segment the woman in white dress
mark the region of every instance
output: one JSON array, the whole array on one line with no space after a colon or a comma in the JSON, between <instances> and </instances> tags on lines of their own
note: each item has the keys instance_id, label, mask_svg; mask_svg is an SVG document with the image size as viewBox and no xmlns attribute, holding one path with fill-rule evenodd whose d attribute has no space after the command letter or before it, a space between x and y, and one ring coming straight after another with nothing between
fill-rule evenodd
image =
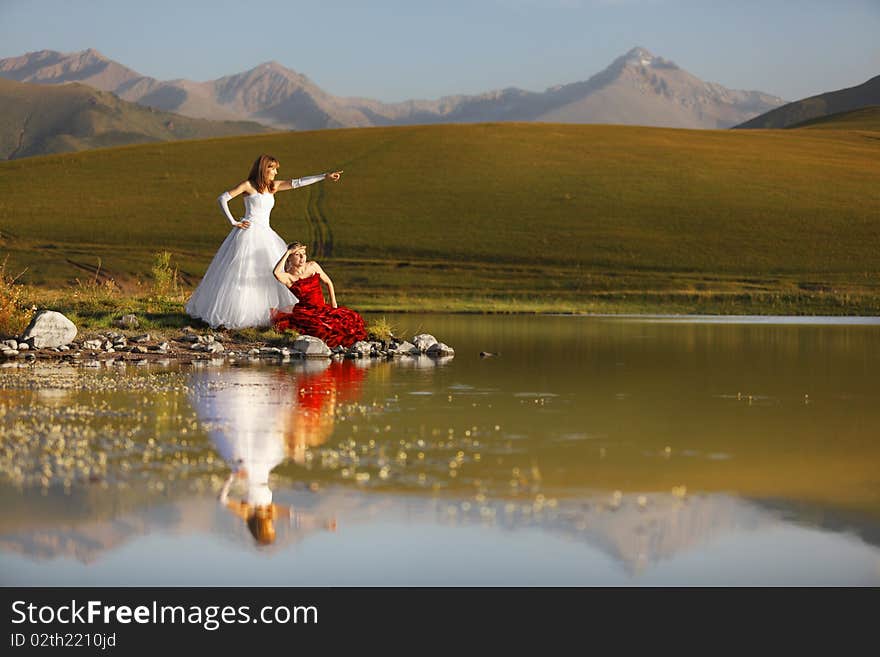
<instances>
[{"instance_id":1,"label":"woman in white dress","mask_svg":"<svg viewBox=\"0 0 880 657\"><path fill-rule=\"evenodd\" d=\"M279 161L270 155L260 155L254 163L247 179L218 197L218 203L233 228L220 247L200 283L185 306L186 312L192 317L203 320L213 328L221 326L230 329L270 326L269 309L293 305L298 301L294 295L274 278L272 271L274 265L286 251L286 243L270 226L269 220L275 193L306 186L327 179L339 181L342 171L288 180L276 181ZM245 193L244 201L246 213L243 219L236 221L229 209L228 200Z\"/></svg>"}]
</instances>

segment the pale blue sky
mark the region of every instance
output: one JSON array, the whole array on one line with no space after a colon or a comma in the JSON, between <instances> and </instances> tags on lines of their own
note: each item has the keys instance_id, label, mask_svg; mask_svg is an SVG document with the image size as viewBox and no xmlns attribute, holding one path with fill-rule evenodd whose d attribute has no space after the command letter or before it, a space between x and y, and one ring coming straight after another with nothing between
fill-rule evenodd
<instances>
[{"instance_id":1,"label":"pale blue sky","mask_svg":"<svg viewBox=\"0 0 880 657\"><path fill-rule=\"evenodd\" d=\"M252 2L141 0L0 0L0 59L46 48L68 52L92 47L140 73L161 79L184 78L202 81L245 70L271 59L308 76L328 93L343 96L362 96L388 101L487 91L512 86L538 91L553 85L585 80L635 45L671 60L702 79L736 89L757 89L791 100L860 83L880 73L880 0L715 0L449 0L433 2L414 0L334 0L270 2L257 12Z\"/></svg>"}]
</instances>

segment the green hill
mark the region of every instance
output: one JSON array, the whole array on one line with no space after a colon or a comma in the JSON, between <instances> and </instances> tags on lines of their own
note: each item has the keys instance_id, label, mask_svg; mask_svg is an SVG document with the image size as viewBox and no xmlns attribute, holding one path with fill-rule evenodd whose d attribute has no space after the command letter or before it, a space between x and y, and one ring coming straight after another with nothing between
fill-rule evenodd
<instances>
[{"instance_id":1,"label":"green hill","mask_svg":"<svg viewBox=\"0 0 880 657\"><path fill-rule=\"evenodd\" d=\"M160 111L123 101L114 95L80 84L53 86L27 84L0 78L0 158L9 159L38 155L148 142L227 136L270 132L269 128L253 122L226 122L197 119Z\"/></svg>"},{"instance_id":2,"label":"green hill","mask_svg":"<svg viewBox=\"0 0 880 657\"><path fill-rule=\"evenodd\" d=\"M365 308L413 308L594 310L634 302L641 309L806 312L880 312L880 141L862 132L810 130L762 131L716 131L547 124L482 124L334 130L145 145L0 162L0 233L10 270L27 268L22 280L45 286L58 286L101 265L101 272L129 285L147 281L154 253L172 251L188 284L196 283L230 227L215 204L216 195L244 178L256 154L266 151L281 159L281 176L296 176L338 168L346 170L341 183L324 183L278 195L271 225L283 238L309 241L340 289L342 302ZM242 216L242 200L233 200L233 213Z\"/></svg>"},{"instance_id":3,"label":"green hill","mask_svg":"<svg viewBox=\"0 0 880 657\"><path fill-rule=\"evenodd\" d=\"M808 120L790 127L794 129L804 128L817 129L856 130L880 131L880 106L873 106L851 111L839 113Z\"/></svg>"},{"instance_id":4,"label":"green hill","mask_svg":"<svg viewBox=\"0 0 880 657\"><path fill-rule=\"evenodd\" d=\"M880 76L876 76L862 84L853 87L817 95L787 104L772 110L739 125L734 128L747 128L774 129L791 127L809 120L867 107L880 105Z\"/></svg>"}]
</instances>

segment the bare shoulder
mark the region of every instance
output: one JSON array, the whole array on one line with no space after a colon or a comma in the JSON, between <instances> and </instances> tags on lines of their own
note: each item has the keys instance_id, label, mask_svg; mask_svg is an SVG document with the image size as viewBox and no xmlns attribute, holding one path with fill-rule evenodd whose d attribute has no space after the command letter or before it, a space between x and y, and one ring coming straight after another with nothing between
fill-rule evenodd
<instances>
[{"instance_id":1,"label":"bare shoulder","mask_svg":"<svg viewBox=\"0 0 880 657\"><path fill-rule=\"evenodd\" d=\"M307 263L308 267L309 265L309 270L311 274L318 273L323 273L323 269L317 261L312 260Z\"/></svg>"},{"instance_id":2,"label":"bare shoulder","mask_svg":"<svg viewBox=\"0 0 880 657\"><path fill-rule=\"evenodd\" d=\"M256 193L256 191L252 184L249 180L244 180L229 191L232 196L236 196L243 193L248 195Z\"/></svg>"}]
</instances>

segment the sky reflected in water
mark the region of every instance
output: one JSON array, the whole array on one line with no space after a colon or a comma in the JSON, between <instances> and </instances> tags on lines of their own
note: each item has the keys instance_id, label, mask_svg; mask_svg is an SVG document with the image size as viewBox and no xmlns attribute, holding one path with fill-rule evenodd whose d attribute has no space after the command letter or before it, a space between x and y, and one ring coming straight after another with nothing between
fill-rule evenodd
<instances>
[{"instance_id":1,"label":"sky reflected in water","mask_svg":"<svg viewBox=\"0 0 880 657\"><path fill-rule=\"evenodd\" d=\"M204 363L191 366L0 368L0 494L5 510L0 533L2 584L509 585L671 584L876 585L880 582L880 384L880 325L875 321L683 321L679 318L402 316L388 316L401 335L427 330L457 350L453 359Z\"/></svg>"}]
</instances>

